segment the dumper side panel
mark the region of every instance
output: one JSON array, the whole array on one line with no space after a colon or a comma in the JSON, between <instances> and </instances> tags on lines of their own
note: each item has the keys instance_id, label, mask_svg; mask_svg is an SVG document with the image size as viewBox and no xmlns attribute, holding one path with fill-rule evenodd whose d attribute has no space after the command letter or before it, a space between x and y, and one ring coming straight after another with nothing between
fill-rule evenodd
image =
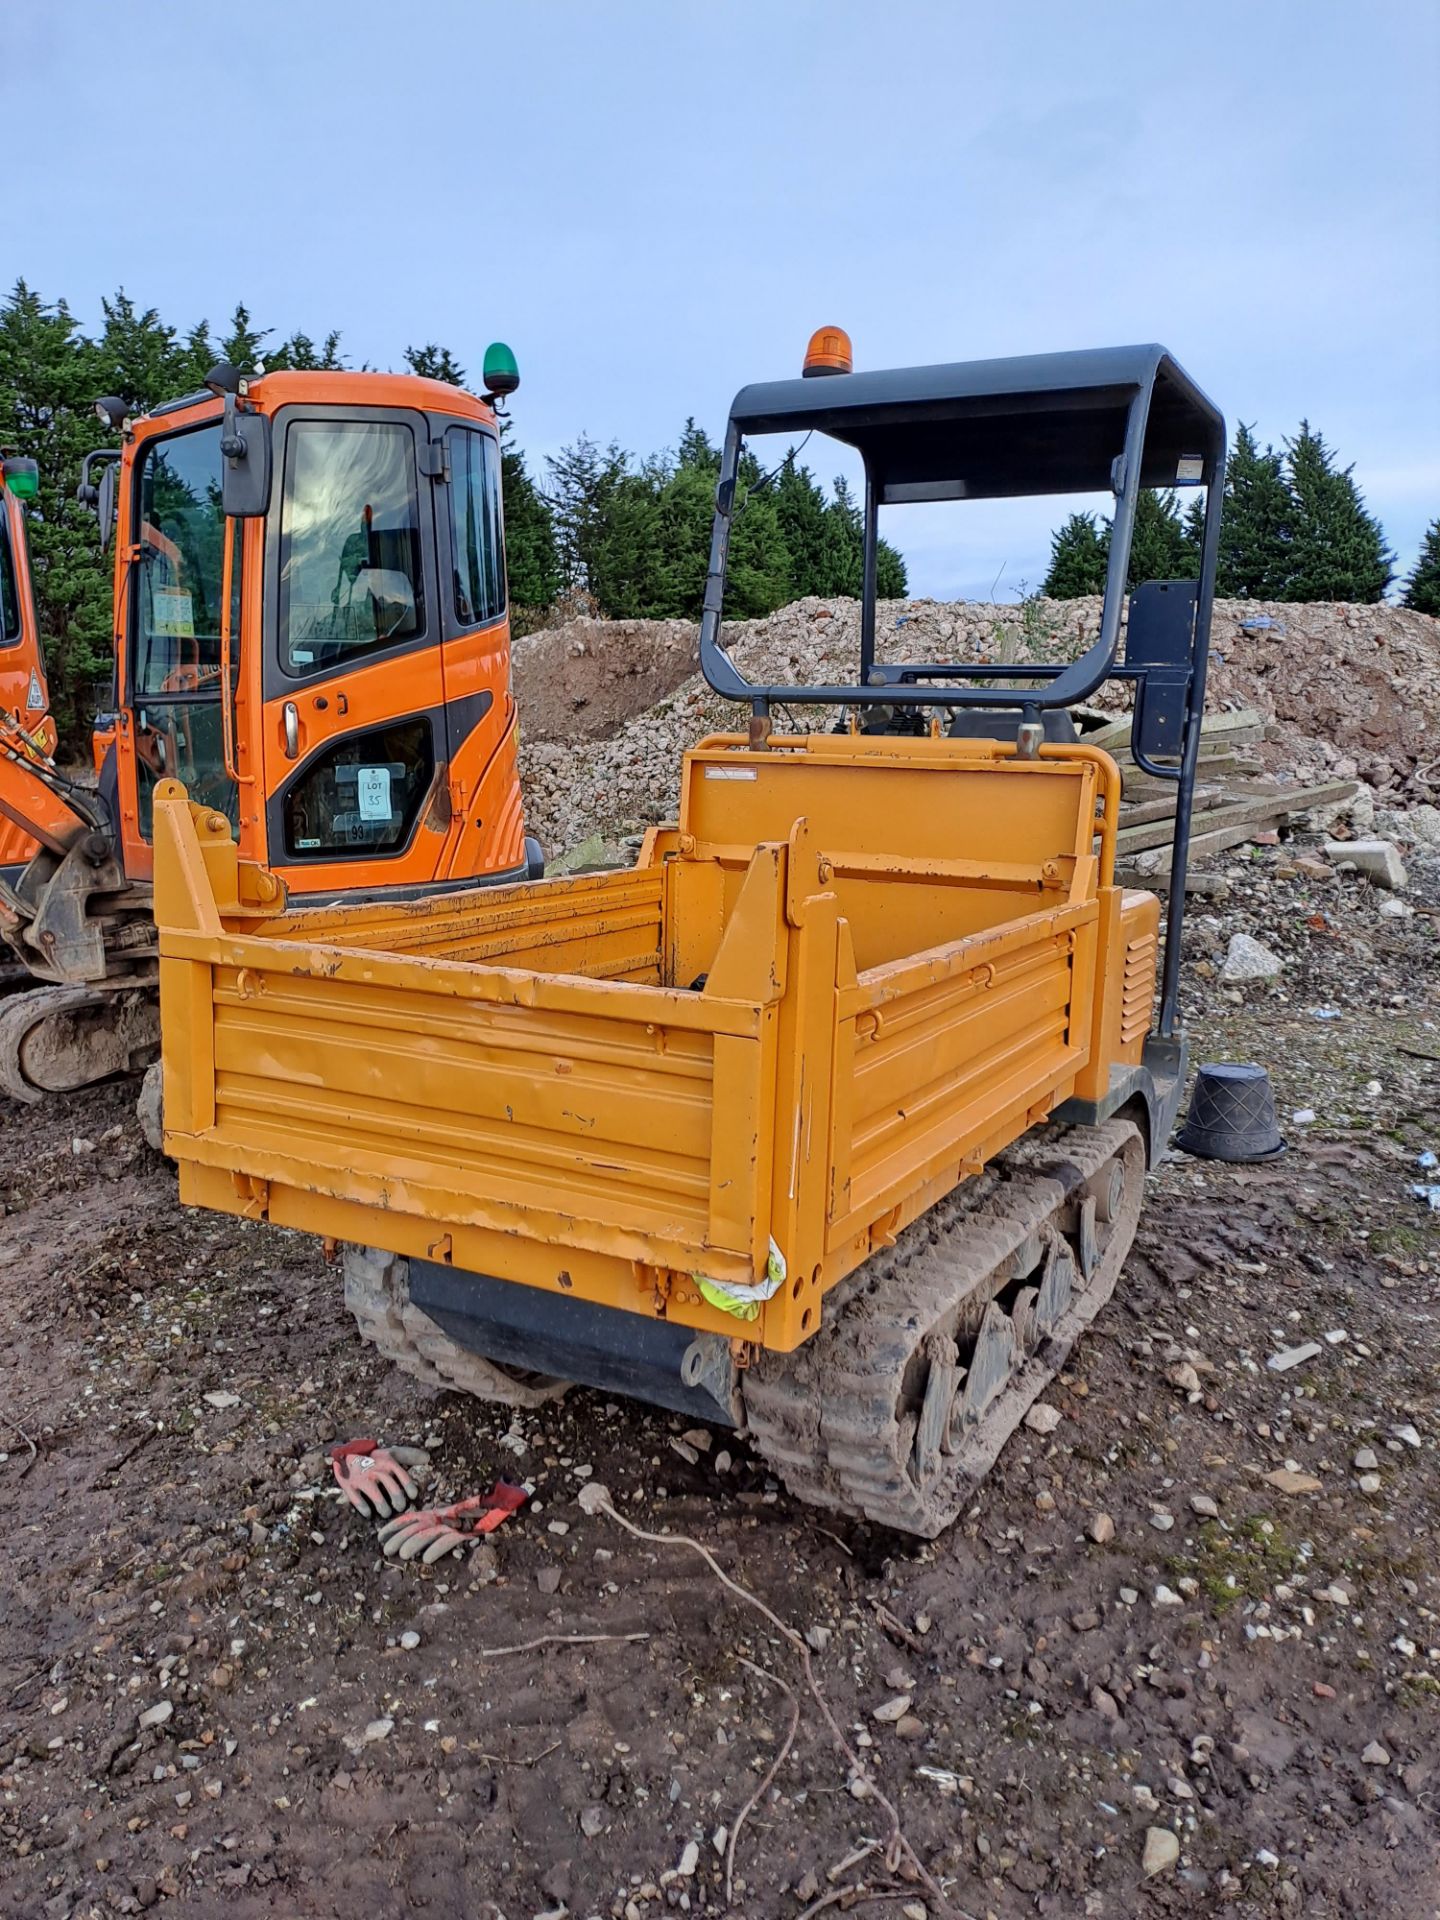
<instances>
[{"instance_id":1,"label":"dumper side panel","mask_svg":"<svg viewBox=\"0 0 1440 1920\"><path fill-rule=\"evenodd\" d=\"M483 964L499 962L549 972L597 978L658 980L661 953L664 875L661 868L639 869L426 896L412 901L298 909L265 927L268 934L300 943L316 943Z\"/></svg>"},{"instance_id":2,"label":"dumper side panel","mask_svg":"<svg viewBox=\"0 0 1440 1920\"><path fill-rule=\"evenodd\" d=\"M841 1234L896 1203L907 1188L947 1165L956 1166L1004 1120L1017 1120L1022 1131L1032 1108L1066 1094L1083 1051L1070 1040L1075 933L1095 909L1082 907L1059 915L1037 914L998 939L962 943L950 968L884 968L863 977L867 986L888 975L884 1010L855 1022L853 1121L850 1162L852 1216L833 1223Z\"/></svg>"},{"instance_id":3,"label":"dumper side panel","mask_svg":"<svg viewBox=\"0 0 1440 1920\"><path fill-rule=\"evenodd\" d=\"M180 1080L206 1076L213 1091L213 1116L199 1138L175 1139L177 1153L443 1223L479 1225L683 1269L699 1255L720 1273L750 1279L755 1228L742 1196L753 1196L754 1131L766 1113L767 1031L760 1009L603 981L560 979L539 987L533 974L310 947L300 956L285 943L243 938L213 939L174 934L166 959L177 982L181 963L210 957L208 991L212 1052L170 1063ZM209 1113L193 1086L174 1111ZM712 1245L711 1219L729 1236L729 1245ZM717 1181L731 1197L718 1209L712 1201ZM717 1047L725 1107L716 1106Z\"/></svg>"},{"instance_id":4,"label":"dumper side panel","mask_svg":"<svg viewBox=\"0 0 1440 1920\"><path fill-rule=\"evenodd\" d=\"M300 1218L311 1195L423 1220L432 1240L460 1226L501 1235L500 1278L532 1275L529 1241L608 1257L606 1301L650 1306L658 1273L704 1269L741 1282L753 1279L759 1236L756 1169L773 1112L774 1018L759 1003L672 992L612 976L657 971L661 868L506 890L443 913L361 909L372 933L423 922L442 947L485 948L488 964L310 940L315 917L302 910L239 933L222 924L216 899L238 915L234 846L207 814L167 795L159 803L158 859L167 904L162 993L173 1042L166 1060L166 1108L176 1157L242 1175L237 1210L252 1203L248 1180L292 1191ZM570 942L596 977L495 964L497 956L564 955Z\"/></svg>"},{"instance_id":5,"label":"dumper side panel","mask_svg":"<svg viewBox=\"0 0 1440 1920\"><path fill-rule=\"evenodd\" d=\"M750 840L787 837L785 954L770 1221L785 1266L786 1284L763 1307L763 1345L785 1351L808 1337L823 1314L823 1294L892 1233L1067 1099L1091 1049L1096 975L1097 886L1119 789L1111 764L1083 752L1023 763L998 746L833 737L755 750L737 739L709 743L688 761L675 868L709 873L693 886L709 905L720 874L722 932L714 979L725 979L736 946L735 919L756 881Z\"/></svg>"}]
</instances>

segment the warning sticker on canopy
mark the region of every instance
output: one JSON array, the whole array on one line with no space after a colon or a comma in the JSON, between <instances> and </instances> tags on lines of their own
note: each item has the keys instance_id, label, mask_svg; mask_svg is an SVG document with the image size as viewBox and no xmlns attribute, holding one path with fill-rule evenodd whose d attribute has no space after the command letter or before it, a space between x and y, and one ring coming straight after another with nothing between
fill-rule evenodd
<instances>
[{"instance_id":1,"label":"warning sticker on canopy","mask_svg":"<svg viewBox=\"0 0 1440 1920\"><path fill-rule=\"evenodd\" d=\"M34 712L43 710L45 705L45 693L36 670L32 668L29 680L26 703L27 710Z\"/></svg>"},{"instance_id":2,"label":"warning sticker on canopy","mask_svg":"<svg viewBox=\"0 0 1440 1920\"><path fill-rule=\"evenodd\" d=\"M192 597L188 592L175 588L159 588L154 595L154 633L159 636L186 638L193 638L195 634Z\"/></svg>"},{"instance_id":3,"label":"warning sticker on canopy","mask_svg":"<svg viewBox=\"0 0 1440 1920\"><path fill-rule=\"evenodd\" d=\"M361 821L388 821L392 818L391 795L391 772L386 766L360 766L357 771L357 808Z\"/></svg>"}]
</instances>

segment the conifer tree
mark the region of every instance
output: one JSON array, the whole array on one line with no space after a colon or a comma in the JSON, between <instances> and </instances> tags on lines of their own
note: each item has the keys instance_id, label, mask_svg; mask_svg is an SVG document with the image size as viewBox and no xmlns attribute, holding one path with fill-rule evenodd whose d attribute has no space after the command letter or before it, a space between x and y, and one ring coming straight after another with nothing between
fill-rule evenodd
<instances>
[{"instance_id":1,"label":"conifer tree","mask_svg":"<svg viewBox=\"0 0 1440 1920\"><path fill-rule=\"evenodd\" d=\"M1105 580L1107 548L1105 539L1097 528L1094 513L1073 513L1052 536L1051 559L1042 590L1045 596L1057 599L1070 599L1102 593Z\"/></svg>"},{"instance_id":2,"label":"conifer tree","mask_svg":"<svg viewBox=\"0 0 1440 1920\"><path fill-rule=\"evenodd\" d=\"M230 330L220 343L220 357L244 373L249 373L261 364L263 344L274 329L256 330L252 325L250 312L241 301L235 308L230 324Z\"/></svg>"},{"instance_id":3,"label":"conifer tree","mask_svg":"<svg viewBox=\"0 0 1440 1920\"><path fill-rule=\"evenodd\" d=\"M821 590L824 595L857 597L861 592L863 573L862 515L844 476L837 476L833 484L833 497L824 509L825 525L822 576L824 583Z\"/></svg>"},{"instance_id":4,"label":"conifer tree","mask_svg":"<svg viewBox=\"0 0 1440 1920\"><path fill-rule=\"evenodd\" d=\"M762 473L751 450L742 454L737 491L740 506L732 522L726 582L725 610L728 618L759 618L795 597L791 583L791 562L781 526L774 485L761 487ZM704 529L704 546L708 557L714 501L713 480ZM678 611L697 618L700 610L699 595Z\"/></svg>"},{"instance_id":5,"label":"conifer tree","mask_svg":"<svg viewBox=\"0 0 1440 1920\"><path fill-rule=\"evenodd\" d=\"M1149 580L1196 578L1198 574L1200 528L1203 524L1203 509L1197 514L1194 505L1183 520L1173 490L1143 489L1137 498L1127 574L1127 592ZM1048 597L1065 599L1104 592L1113 522L1098 526L1092 513L1074 513L1052 538L1051 564L1041 591Z\"/></svg>"},{"instance_id":6,"label":"conifer tree","mask_svg":"<svg viewBox=\"0 0 1440 1920\"><path fill-rule=\"evenodd\" d=\"M272 370L323 371L342 370L346 364L340 349L340 332L332 330L317 347L312 337L298 330L268 357L266 364Z\"/></svg>"},{"instance_id":7,"label":"conifer tree","mask_svg":"<svg viewBox=\"0 0 1440 1920\"><path fill-rule=\"evenodd\" d=\"M1183 517L1183 571L1175 577L1183 578L1198 578L1203 544L1206 513L1206 501L1203 493L1195 493Z\"/></svg>"},{"instance_id":8,"label":"conifer tree","mask_svg":"<svg viewBox=\"0 0 1440 1920\"><path fill-rule=\"evenodd\" d=\"M418 376L438 380L463 388L466 384L466 373L446 347L441 347L432 342L418 348L411 345L404 350L404 360L409 371Z\"/></svg>"},{"instance_id":9,"label":"conifer tree","mask_svg":"<svg viewBox=\"0 0 1440 1920\"><path fill-rule=\"evenodd\" d=\"M891 543L880 537L877 542L876 567L877 599L904 599L908 593L908 573L903 557Z\"/></svg>"},{"instance_id":10,"label":"conifer tree","mask_svg":"<svg viewBox=\"0 0 1440 1920\"><path fill-rule=\"evenodd\" d=\"M682 459L666 472L657 490L657 558L651 581L653 617L694 617L701 603L708 564L714 508L715 475L707 463ZM739 549L746 518L743 511L732 525L734 548Z\"/></svg>"},{"instance_id":11,"label":"conifer tree","mask_svg":"<svg viewBox=\"0 0 1440 1920\"><path fill-rule=\"evenodd\" d=\"M502 417L500 425L505 542L512 631L528 631L556 598L560 589L560 573L552 513L528 472L523 452L508 444L512 431L510 419Z\"/></svg>"},{"instance_id":12,"label":"conifer tree","mask_svg":"<svg viewBox=\"0 0 1440 1920\"><path fill-rule=\"evenodd\" d=\"M63 300L49 304L20 279L0 311L0 447L38 461L40 490L27 522L38 619L53 709L62 736L75 741L94 703L93 688L111 664L110 580L101 555L96 518L74 498L82 457L103 440L92 404L103 391L96 351Z\"/></svg>"},{"instance_id":13,"label":"conifer tree","mask_svg":"<svg viewBox=\"0 0 1440 1920\"><path fill-rule=\"evenodd\" d=\"M174 329L161 323L156 308L140 311L122 288L111 299L101 299L104 325L96 345L95 372L101 383L100 391L126 399L136 414L184 390L187 354L177 343Z\"/></svg>"},{"instance_id":14,"label":"conifer tree","mask_svg":"<svg viewBox=\"0 0 1440 1920\"><path fill-rule=\"evenodd\" d=\"M1289 572L1282 598L1289 601L1379 602L1393 577L1394 554L1388 550L1380 523L1366 509L1351 467L1336 471L1333 452L1305 420L1295 440L1287 442L1287 466L1294 516Z\"/></svg>"},{"instance_id":15,"label":"conifer tree","mask_svg":"<svg viewBox=\"0 0 1440 1920\"><path fill-rule=\"evenodd\" d=\"M720 464L720 452L692 415L687 417L676 451L675 467L692 467L718 476Z\"/></svg>"},{"instance_id":16,"label":"conifer tree","mask_svg":"<svg viewBox=\"0 0 1440 1920\"><path fill-rule=\"evenodd\" d=\"M201 320L192 327L177 355L176 368L176 394L198 391L208 373L223 356L213 339L208 321Z\"/></svg>"},{"instance_id":17,"label":"conifer tree","mask_svg":"<svg viewBox=\"0 0 1440 1920\"><path fill-rule=\"evenodd\" d=\"M1128 592L1146 581L1191 578L1198 572L1198 557L1182 523L1174 491L1147 489L1138 495L1127 575Z\"/></svg>"},{"instance_id":18,"label":"conifer tree","mask_svg":"<svg viewBox=\"0 0 1440 1920\"><path fill-rule=\"evenodd\" d=\"M1440 517L1430 523L1415 566L1405 583L1404 606L1415 611L1440 616Z\"/></svg>"},{"instance_id":19,"label":"conifer tree","mask_svg":"<svg viewBox=\"0 0 1440 1920\"><path fill-rule=\"evenodd\" d=\"M1268 445L1261 450L1252 427L1241 422L1227 464L1217 567L1217 593L1228 598L1275 600L1284 597L1291 571L1291 550L1295 533L1294 503L1284 476L1282 456Z\"/></svg>"},{"instance_id":20,"label":"conifer tree","mask_svg":"<svg viewBox=\"0 0 1440 1920\"><path fill-rule=\"evenodd\" d=\"M615 618L649 618L662 601L658 490L648 474L621 472L604 495L600 522L589 573L590 588L604 612Z\"/></svg>"},{"instance_id":21,"label":"conifer tree","mask_svg":"<svg viewBox=\"0 0 1440 1920\"><path fill-rule=\"evenodd\" d=\"M686 420L675 456L652 463L650 470L657 486L657 552L649 588L653 617L694 617L701 604L709 558L720 453L692 417ZM753 557L755 528L747 524L744 494L732 525L732 555Z\"/></svg>"},{"instance_id":22,"label":"conifer tree","mask_svg":"<svg viewBox=\"0 0 1440 1920\"><path fill-rule=\"evenodd\" d=\"M826 502L808 467L797 467L793 460L787 461L775 486L776 517L790 560L790 585L795 598L822 596L829 591L825 569L826 539Z\"/></svg>"},{"instance_id":23,"label":"conifer tree","mask_svg":"<svg viewBox=\"0 0 1440 1920\"><path fill-rule=\"evenodd\" d=\"M609 527L612 498L628 469L628 455L615 441L603 449L583 432L577 440L546 460L550 474L549 503L552 509L562 584L569 591L588 591L598 599L597 581L607 569L603 550Z\"/></svg>"}]
</instances>

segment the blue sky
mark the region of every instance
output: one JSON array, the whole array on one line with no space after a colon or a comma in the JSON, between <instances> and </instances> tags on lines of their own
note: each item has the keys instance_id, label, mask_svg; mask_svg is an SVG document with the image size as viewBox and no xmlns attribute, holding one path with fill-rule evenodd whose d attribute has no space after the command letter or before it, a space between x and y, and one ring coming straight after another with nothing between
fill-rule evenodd
<instances>
[{"instance_id":1,"label":"blue sky","mask_svg":"<svg viewBox=\"0 0 1440 1920\"><path fill-rule=\"evenodd\" d=\"M238 298L278 331L340 329L353 360L394 366L407 342L442 341L475 373L490 338L511 342L525 377L512 411L534 462L583 431L645 453L673 441L688 413L717 433L736 387L796 370L808 332L823 321L848 327L860 363L880 366L1160 338L1224 408L1276 441L1307 414L1355 468L1406 567L1440 502L1440 8L1431 0L1213 0L1209 6L824 0L735 0L702 8L677 1L253 0L242 9L205 0L71 0L0 8L0 98L8 156L2 276L66 298L88 324L117 285L176 323L224 319ZM917 592L976 597L1043 576L1052 508L911 509L895 530Z\"/></svg>"}]
</instances>

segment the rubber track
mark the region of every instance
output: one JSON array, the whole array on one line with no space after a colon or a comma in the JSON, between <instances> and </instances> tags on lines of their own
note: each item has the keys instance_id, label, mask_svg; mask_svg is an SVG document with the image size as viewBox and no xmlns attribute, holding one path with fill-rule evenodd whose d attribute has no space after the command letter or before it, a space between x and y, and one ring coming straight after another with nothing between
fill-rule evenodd
<instances>
[{"instance_id":1,"label":"rubber track","mask_svg":"<svg viewBox=\"0 0 1440 1920\"><path fill-rule=\"evenodd\" d=\"M30 1080L22 1064L22 1052L31 1036L49 1020L85 1013L104 1013L113 1032L123 1023L148 1011L151 1018L138 1020L147 1048L151 1048L147 1028L153 1026L155 1043L159 1043L158 998L153 986L127 986L118 990L86 985L44 984L21 991L0 1006L0 1091L23 1103L34 1104L116 1078L128 1071L129 1048L126 1063L108 1062L86 1082L60 1089Z\"/></svg>"},{"instance_id":2,"label":"rubber track","mask_svg":"<svg viewBox=\"0 0 1440 1920\"><path fill-rule=\"evenodd\" d=\"M541 1374L521 1374L466 1349L441 1330L431 1318L409 1301L408 1260L377 1248L346 1245L343 1255L344 1298L362 1337L397 1367L436 1390L460 1391L484 1400L519 1408L533 1408L562 1397L570 1384Z\"/></svg>"},{"instance_id":3,"label":"rubber track","mask_svg":"<svg viewBox=\"0 0 1440 1920\"><path fill-rule=\"evenodd\" d=\"M754 1444L793 1494L806 1501L931 1539L950 1525L1029 1407L1065 1363L1079 1334L1112 1293L1138 1224L1145 1168L1139 1134L1129 1122L1112 1121L1095 1128L1048 1127L997 1158L985 1174L957 1188L853 1276L848 1298L827 1302L828 1323L797 1353L759 1355L743 1377L746 1418ZM1012 1277L1011 1259L1121 1152L1129 1163L1120 1217L1109 1226L1099 1265L1087 1286L1081 1282L1061 1323L1019 1367L976 1425L958 1432L955 1449L922 1487L912 1467L914 1423L896 1419L903 1375L932 1327L967 1308L966 1321L977 1323L984 1306Z\"/></svg>"}]
</instances>

